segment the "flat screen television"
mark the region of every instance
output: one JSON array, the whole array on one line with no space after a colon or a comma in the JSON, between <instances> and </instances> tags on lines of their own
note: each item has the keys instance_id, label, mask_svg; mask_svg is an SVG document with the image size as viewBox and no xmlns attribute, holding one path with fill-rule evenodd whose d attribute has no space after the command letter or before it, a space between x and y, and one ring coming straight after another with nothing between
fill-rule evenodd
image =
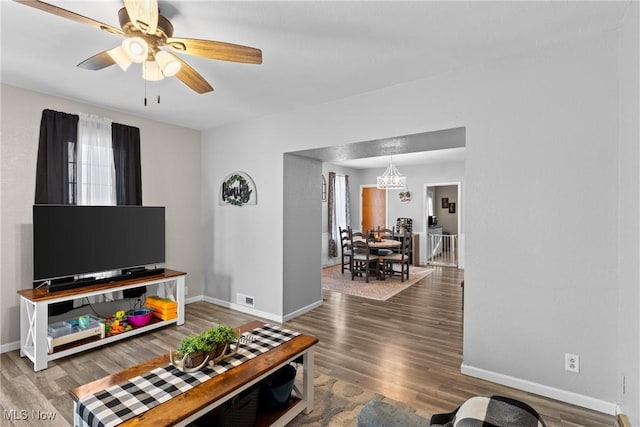
<instances>
[{"instance_id":1,"label":"flat screen television","mask_svg":"<svg viewBox=\"0 0 640 427\"><path fill-rule=\"evenodd\" d=\"M33 236L34 288L44 281L73 279L79 276L110 271L122 271L133 270L164 263L165 259L165 208L144 206L89 206L67 205L33 205Z\"/></svg>"}]
</instances>

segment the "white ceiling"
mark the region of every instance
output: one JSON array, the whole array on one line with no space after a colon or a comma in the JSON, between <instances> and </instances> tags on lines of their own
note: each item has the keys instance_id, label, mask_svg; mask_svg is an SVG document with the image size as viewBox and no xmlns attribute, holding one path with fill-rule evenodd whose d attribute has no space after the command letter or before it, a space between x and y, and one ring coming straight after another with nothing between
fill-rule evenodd
<instances>
[{"instance_id":1,"label":"white ceiling","mask_svg":"<svg viewBox=\"0 0 640 427\"><path fill-rule=\"evenodd\" d=\"M263 65L250 65L181 56L212 84L216 91L198 96L175 78L145 85L150 104L144 107L145 84L140 75L140 66L133 64L126 73L115 65L100 71L79 70L75 65L98 52L114 47L122 41L120 37L10 1L1 0L1 78L4 83L195 129L203 129L323 103L421 78L476 63L534 50L553 43L592 36L618 27L629 2L496 2L360 1L350 2L328 1L259 1L160 1L160 9L173 23L176 36L224 41L260 48L263 52ZM122 1L57 1L53 4L117 27L117 12ZM161 104L155 103L156 94L161 95Z\"/></svg>"},{"instance_id":2,"label":"white ceiling","mask_svg":"<svg viewBox=\"0 0 640 427\"><path fill-rule=\"evenodd\" d=\"M391 161L398 167L414 165L423 165L427 164L456 162L465 160L466 148L457 148L417 152L413 153L396 154L392 156L383 156L364 158L351 159L342 161L333 161L330 163L356 169L386 168Z\"/></svg>"}]
</instances>

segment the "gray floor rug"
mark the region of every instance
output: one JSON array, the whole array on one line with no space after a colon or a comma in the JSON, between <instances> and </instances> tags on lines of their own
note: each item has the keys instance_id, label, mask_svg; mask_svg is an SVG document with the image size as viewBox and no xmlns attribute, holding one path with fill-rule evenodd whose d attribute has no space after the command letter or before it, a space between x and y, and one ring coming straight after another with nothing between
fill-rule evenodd
<instances>
[{"instance_id":1,"label":"gray floor rug","mask_svg":"<svg viewBox=\"0 0 640 427\"><path fill-rule=\"evenodd\" d=\"M366 390L361 387L321 373L316 372L314 383L314 408L311 413L298 415L288 426L316 426L339 427L352 427L357 425L357 416L364 405L371 399L378 399L399 404L386 398L382 395Z\"/></svg>"}]
</instances>

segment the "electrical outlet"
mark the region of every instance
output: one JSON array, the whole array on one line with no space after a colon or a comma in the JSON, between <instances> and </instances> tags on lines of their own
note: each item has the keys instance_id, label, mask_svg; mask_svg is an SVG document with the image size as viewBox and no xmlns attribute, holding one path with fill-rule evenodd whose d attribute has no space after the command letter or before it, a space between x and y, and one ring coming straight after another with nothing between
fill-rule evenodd
<instances>
[{"instance_id":1,"label":"electrical outlet","mask_svg":"<svg viewBox=\"0 0 640 427\"><path fill-rule=\"evenodd\" d=\"M579 355L577 355L566 353L565 356L565 370L570 372L579 373L580 368L580 364Z\"/></svg>"}]
</instances>

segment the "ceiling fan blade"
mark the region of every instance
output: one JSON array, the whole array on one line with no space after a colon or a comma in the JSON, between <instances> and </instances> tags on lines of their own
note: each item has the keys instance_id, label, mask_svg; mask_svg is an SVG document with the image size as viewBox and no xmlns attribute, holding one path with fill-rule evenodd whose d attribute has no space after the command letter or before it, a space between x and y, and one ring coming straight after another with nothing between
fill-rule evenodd
<instances>
[{"instance_id":1,"label":"ceiling fan blade","mask_svg":"<svg viewBox=\"0 0 640 427\"><path fill-rule=\"evenodd\" d=\"M158 17L159 13L157 0L124 0L124 4L130 19L134 26L144 33L155 35L158 24Z\"/></svg>"},{"instance_id":2,"label":"ceiling fan blade","mask_svg":"<svg viewBox=\"0 0 640 427\"><path fill-rule=\"evenodd\" d=\"M96 71L107 67L115 64L114 59L109 55L107 51L103 51L83 61L77 65L78 67Z\"/></svg>"},{"instance_id":3,"label":"ceiling fan blade","mask_svg":"<svg viewBox=\"0 0 640 427\"><path fill-rule=\"evenodd\" d=\"M199 94L202 94L213 91L213 88L201 75L185 62L179 58L178 59L181 64L181 68L175 76L186 85Z\"/></svg>"},{"instance_id":4,"label":"ceiling fan blade","mask_svg":"<svg viewBox=\"0 0 640 427\"><path fill-rule=\"evenodd\" d=\"M93 19L84 16L45 2L37 0L13 0L19 3L68 19L84 24L88 24L108 32L115 34L124 35L124 33L120 29Z\"/></svg>"},{"instance_id":5,"label":"ceiling fan blade","mask_svg":"<svg viewBox=\"0 0 640 427\"><path fill-rule=\"evenodd\" d=\"M171 37L166 39L166 45L175 51L191 55L213 59L245 63L258 64L262 64L262 51L259 49L223 42L198 39L182 38L175 38Z\"/></svg>"}]
</instances>

